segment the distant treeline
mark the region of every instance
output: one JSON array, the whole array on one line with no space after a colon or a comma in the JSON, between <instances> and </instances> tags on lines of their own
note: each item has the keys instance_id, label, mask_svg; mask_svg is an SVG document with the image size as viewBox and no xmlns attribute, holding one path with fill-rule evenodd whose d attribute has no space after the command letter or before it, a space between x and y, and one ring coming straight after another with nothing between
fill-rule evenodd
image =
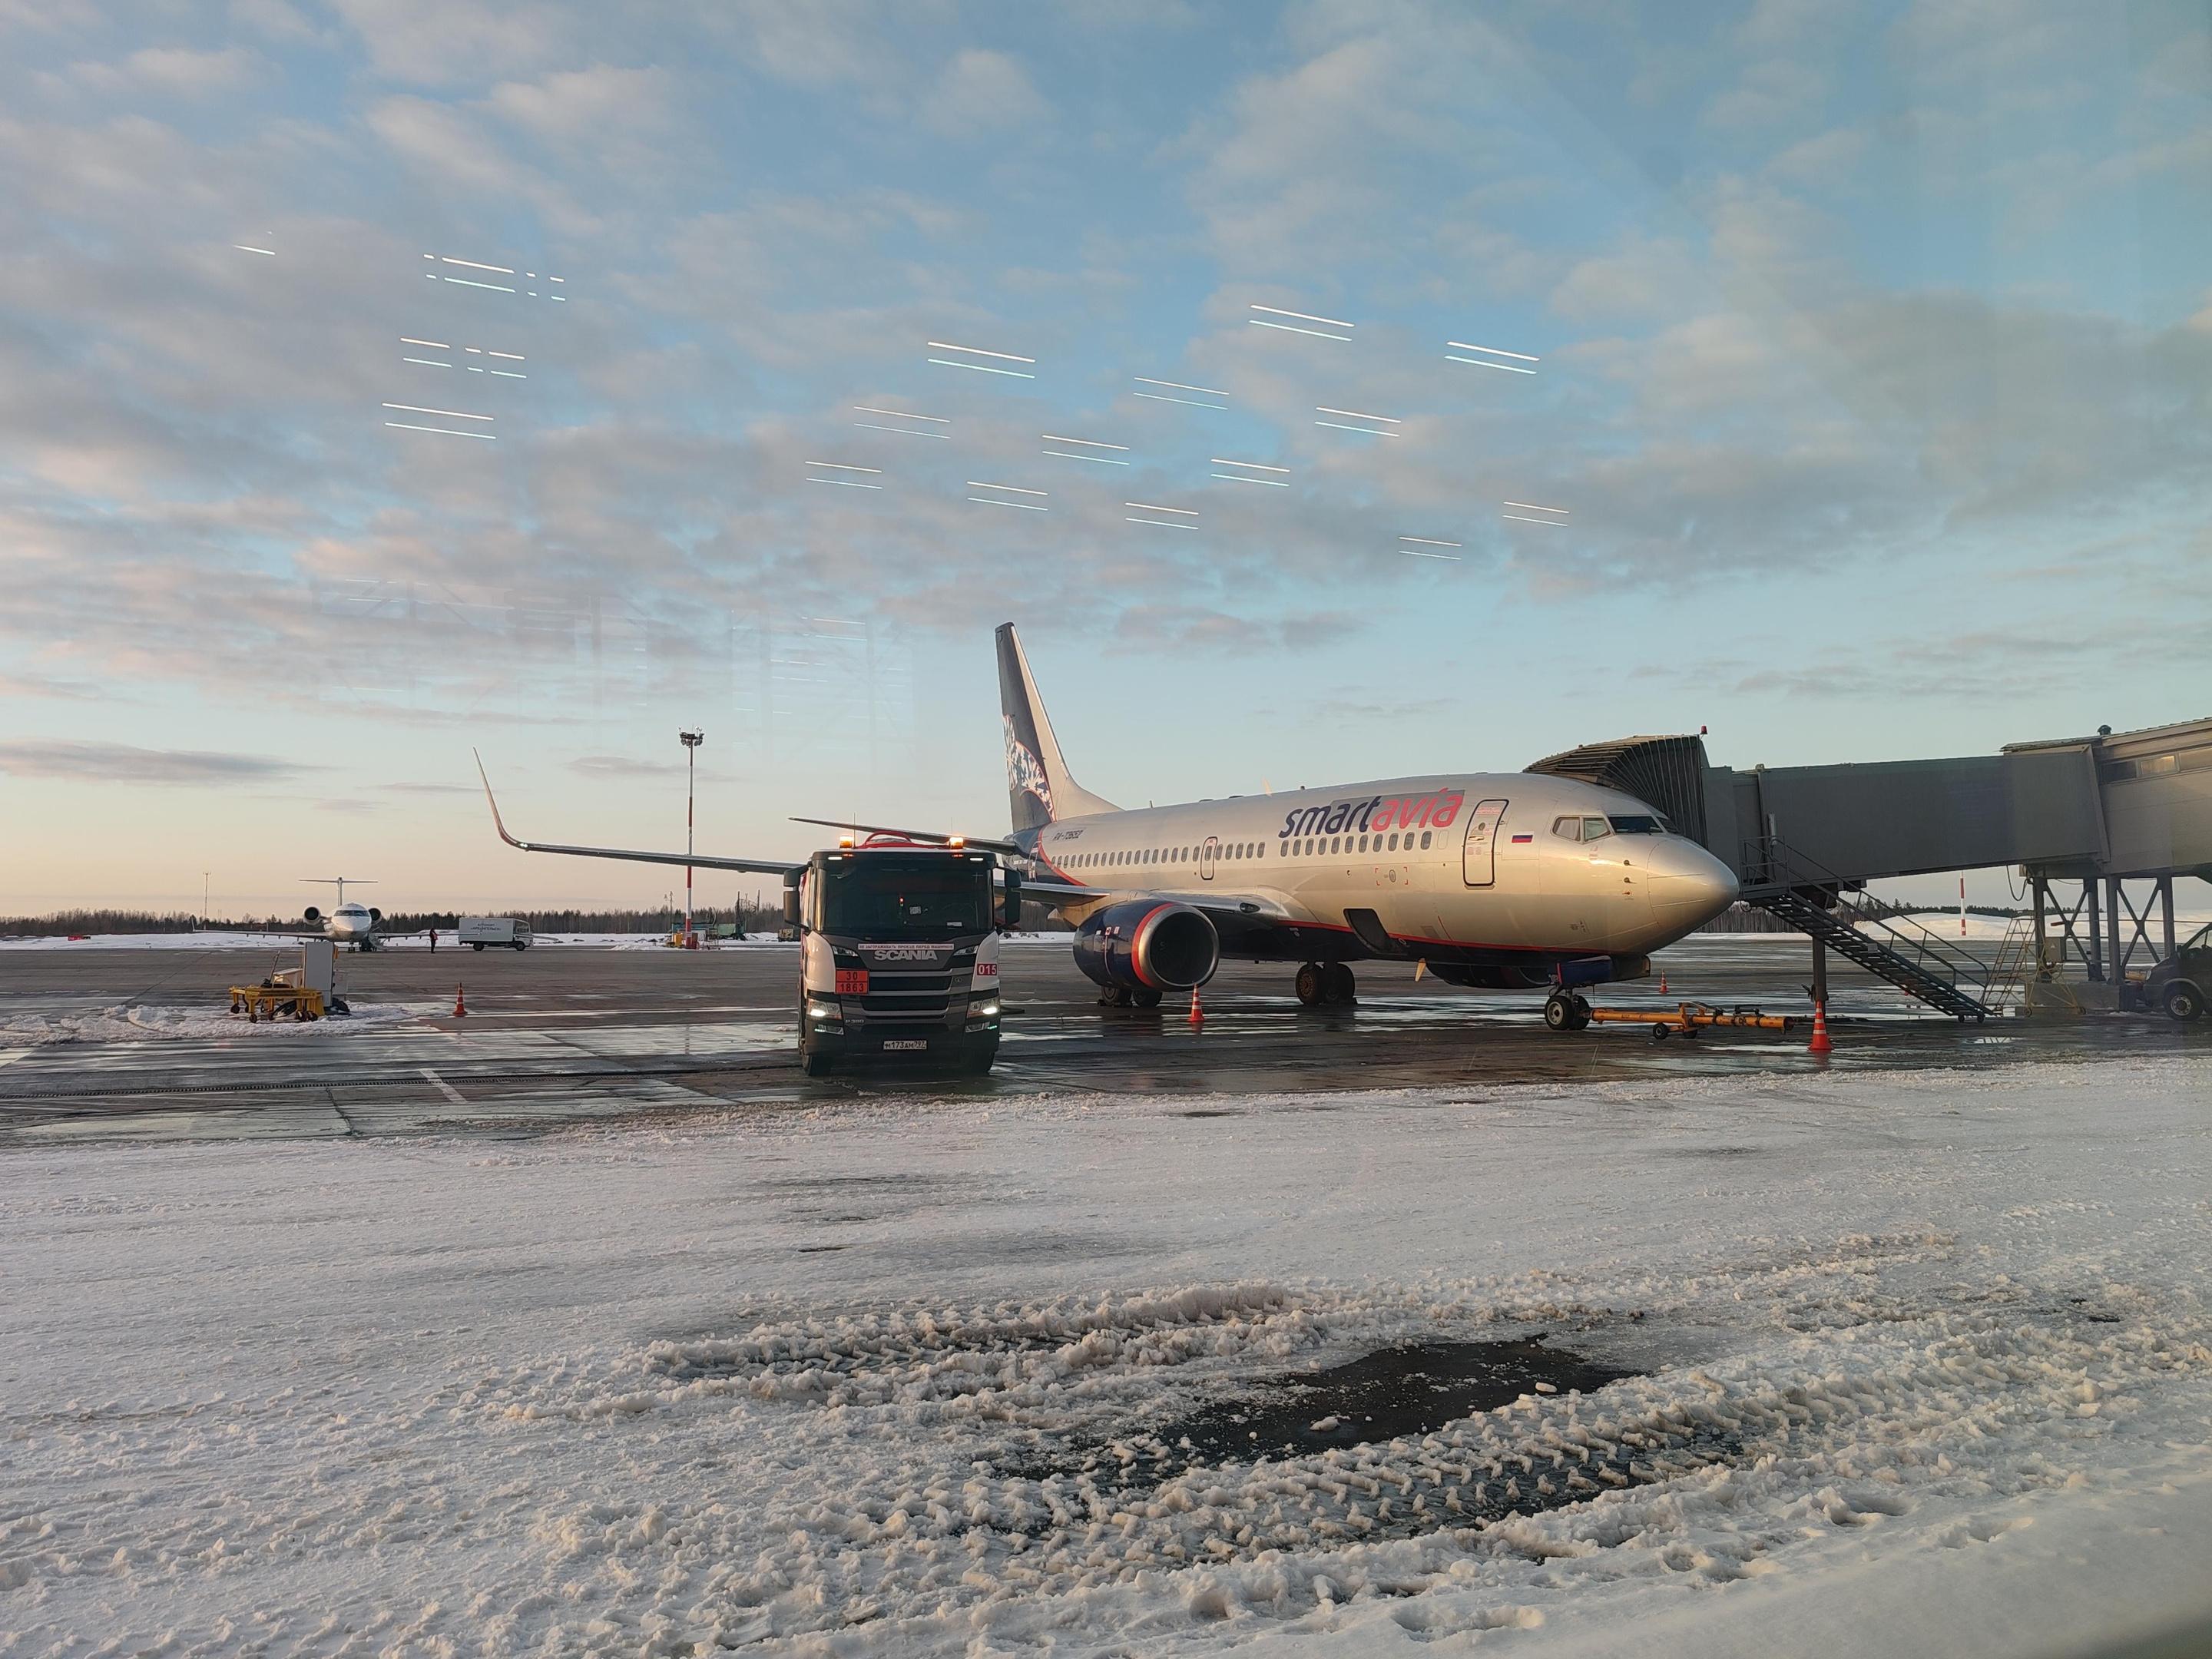
<instances>
[{"instance_id":1,"label":"distant treeline","mask_svg":"<svg viewBox=\"0 0 2212 1659\"><path fill-rule=\"evenodd\" d=\"M1698 931L1716 933L1788 933L1796 931L1789 924L1763 908L1740 901ZM1877 918L1956 916L1957 907L1893 902L1855 895L1855 907L1861 914ZM2010 920L2028 913L2017 908L1971 903L1966 907L1968 914Z\"/></svg>"},{"instance_id":2,"label":"distant treeline","mask_svg":"<svg viewBox=\"0 0 2212 1659\"><path fill-rule=\"evenodd\" d=\"M650 910L528 910L473 913L511 915L527 921L534 933L658 934L673 932L681 926L682 912L657 908ZM736 924L739 933L773 932L781 926L781 902L773 907L757 902L720 908L700 907L693 911L693 926L702 933L719 925ZM386 913L380 925L388 932L412 933L434 927L448 932L459 926L458 913Z\"/></svg>"},{"instance_id":3,"label":"distant treeline","mask_svg":"<svg viewBox=\"0 0 2212 1659\"><path fill-rule=\"evenodd\" d=\"M188 933L201 929L242 930L298 928L302 920L299 915L202 921L185 912L153 913L112 909L76 909L40 916L0 916L0 937L62 937L75 934ZM536 933L654 934L672 932L680 925L680 914L661 909L567 909L499 913L520 915ZM773 933L782 925L781 907L757 899L730 907L699 908L693 921L699 932L734 922L742 933ZM1796 930L1765 909L1739 902L1698 931L1717 933L1790 933ZM380 924L386 932L414 933L434 927L448 932L458 927L459 914L387 912ZM1859 897L1861 912L1881 916L1955 915L1955 907L1892 903ZM1024 902L1022 925L1030 931L1064 931L1068 926L1042 904ZM1970 915L2010 919L2027 913L2017 908L1969 904Z\"/></svg>"},{"instance_id":4,"label":"distant treeline","mask_svg":"<svg viewBox=\"0 0 2212 1659\"><path fill-rule=\"evenodd\" d=\"M1719 915L1702 926L1698 932L1708 933L1785 933L1796 931L1787 924L1764 909L1737 902Z\"/></svg>"},{"instance_id":5,"label":"distant treeline","mask_svg":"<svg viewBox=\"0 0 2212 1659\"><path fill-rule=\"evenodd\" d=\"M1884 915L1917 916L1921 915L1956 916L1959 908L1955 905L1889 905L1863 902L1860 908ZM1968 903L1965 909L1970 915L2011 920L2032 914L2027 908Z\"/></svg>"},{"instance_id":6,"label":"distant treeline","mask_svg":"<svg viewBox=\"0 0 2212 1659\"><path fill-rule=\"evenodd\" d=\"M124 934L186 933L202 930L240 931L291 929L303 926L301 915L202 920L185 912L155 913L115 909L75 909L40 916L0 916L0 937L30 938ZM490 913L519 915L528 921L533 933L659 933L672 932L680 923L680 912L653 910L554 910ZM773 932L781 925L781 906L755 902L694 911L694 926L703 933L714 925L735 922L744 933ZM413 933L433 927L449 932L458 927L459 914L386 912L379 926L386 932Z\"/></svg>"},{"instance_id":7,"label":"distant treeline","mask_svg":"<svg viewBox=\"0 0 2212 1659\"><path fill-rule=\"evenodd\" d=\"M161 914L109 909L72 909L40 916L0 916L0 937L64 937L74 934L191 933L201 925L198 919L185 912ZM226 923L222 926L246 926L250 924Z\"/></svg>"}]
</instances>

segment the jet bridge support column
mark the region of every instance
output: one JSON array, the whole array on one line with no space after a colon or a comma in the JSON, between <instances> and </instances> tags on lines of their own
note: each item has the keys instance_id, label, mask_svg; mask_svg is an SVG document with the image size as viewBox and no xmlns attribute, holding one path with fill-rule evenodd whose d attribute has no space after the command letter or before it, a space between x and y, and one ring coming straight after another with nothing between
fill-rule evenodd
<instances>
[{"instance_id":1,"label":"jet bridge support column","mask_svg":"<svg viewBox=\"0 0 2212 1659\"><path fill-rule=\"evenodd\" d=\"M2151 964L2172 957L2176 948L2171 874L2149 878L2150 890L2142 906L2137 907L2122 878L2109 878L2107 884L2112 897L2112 926L2109 951L2111 974L2114 984L2123 982L2139 946Z\"/></svg>"},{"instance_id":2,"label":"jet bridge support column","mask_svg":"<svg viewBox=\"0 0 2212 1659\"><path fill-rule=\"evenodd\" d=\"M2121 882L2115 877L2106 881L2108 964L2107 981L2116 986L2124 985L2125 962L2128 952L2121 929Z\"/></svg>"},{"instance_id":3,"label":"jet bridge support column","mask_svg":"<svg viewBox=\"0 0 2212 1659\"><path fill-rule=\"evenodd\" d=\"M2102 924L2098 911L2096 884L2094 878L2081 880L2078 894L2069 900L2061 897L2051 877L2031 869L2030 878L2039 922L2039 948L2047 951L2052 974L2061 976L2069 954L2081 963L2086 979L2101 983L2103 970Z\"/></svg>"}]
</instances>

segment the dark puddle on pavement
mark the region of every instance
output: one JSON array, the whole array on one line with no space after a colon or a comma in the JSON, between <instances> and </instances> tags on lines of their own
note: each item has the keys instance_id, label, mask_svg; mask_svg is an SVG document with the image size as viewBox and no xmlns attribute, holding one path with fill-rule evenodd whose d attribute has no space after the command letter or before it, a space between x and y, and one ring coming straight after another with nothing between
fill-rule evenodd
<instances>
[{"instance_id":1,"label":"dark puddle on pavement","mask_svg":"<svg viewBox=\"0 0 2212 1659\"><path fill-rule=\"evenodd\" d=\"M1040 1445L1036 1460L998 1473L1040 1481L1048 1490L1072 1478L1079 1499L1092 1508L1195 1472L1266 1459L1314 1469L1312 1460L1333 1449L1372 1445L1332 1472L1341 1479L1306 1483L1297 1509L1255 1522L1233 1553L1336 1546L1354 1537L1373 1541L1473 1528L1581 1504L1609 1489L1620 1491L1742 1460L1746 1447L1733 1431L1646 1424L1581 1455L1532 1431L1524 1445L1502 1444L1487 1456L1459 1450L1429 1460L1388 1443L1431 1434L1470 1415L1510 1405L1528 1393L1592 1391L1638 1374L1546 1346L1538 1336L1513 1341L1430 1343L1381 1351L1339 1366L1267 1379L1167 1424L1084 1444ZM1043 1537L1054 1523L1041 1519L1023 1530Z\"/></svg>"},{"instance_id":2,"label":"dark puddle on pavement","mask_svg":"<svg viewBox=\"0 0 2212 1659\"><path fill-rule=\"evenodd\" d=\"M1117 1438L1120 1453L1100 1443L1041 1449L1044 1455L1005 1473L1037 1478L1054 1474L1088 1473L1103 1486L1151 1486L1194 1468L1230 1462L1312 1456L1332 1449L1424 1435L1478 1413L1496 1409L1532 1393L1591 1392L1639 1373L1597 1363L1566 1350L1547 1347L1538 1336L1511 1340L1427 1343L1385 1349L1335 1366L1261 1380L1237 1395L1209 1402L1188 1414Z\"/></svg>"},{"instance_id":3,"label":"dark puddle on pavement","mask_svg":"<svg viewBox=\"0 0 2212 1659\"><path fill-rule=\"evenodd\" d=\"M1194 1463L1256 1456L1307 1455L1331 1449L1426 1433L1476 1413L1494 1409L1532 1393L1591 1392L1636 1373L1601 1365L1533 1338L1510 1341L1430 1343L1384 1350L1327 1370L1276 1379L1255 1397L1218 1402L1154 1432L1170 1446L1188 1450Z\"/></svg>"}]
</instances>

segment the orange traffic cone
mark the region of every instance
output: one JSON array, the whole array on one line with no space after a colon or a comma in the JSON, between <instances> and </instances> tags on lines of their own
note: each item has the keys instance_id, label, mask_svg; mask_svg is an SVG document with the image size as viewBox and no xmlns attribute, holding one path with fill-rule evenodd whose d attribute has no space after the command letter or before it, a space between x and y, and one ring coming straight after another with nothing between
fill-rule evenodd
<instances>
[{"instance_id":1,"label":"orange traffic cone","mask_svg":"<svg viewBox=\"0 0 2212 1659\"><path fill-rule=\"evenodd\" d=\"M1668 994L1668 986L1667 976L1663 969L1659 988L1662 996Z\"/></svg>"},{"instance_id":2,"label":"orange traffic cone","mask_svg":"<svg viewBox=\"0 0 2212 1659\"><path fill-rule=\"evenodd\" d=\"M464 988L457 983L456 999L453 1014L455 1018L466 1017L468 1012L465 1005Z\"/></svg>"},{"instance_id":3,"label":"orange traffic cone","mask_svg":"<svg viewBox=\"0 0 2212 1659\"><path fill-rule=\"evenodd\" d=\"M1826 1054L1831 1052L1832 1046L1825 1018L1825 1006L1823 1002L1816 1002L1812 1035L1808 1045L1808 1052L1817 1054Z\"/></svg>"},{"instance_id":4,"label":"orange traffic cone","mask_svg":"<svg viewBox=\"0 0 2212 1659\"><path fill-rule=\"evenodd\" d=\"M1194 986L1188 1018L1188 1024L1194 1028L1202 1026L1204 1020L1198 987Z\"/></svg>"}]
</instances>

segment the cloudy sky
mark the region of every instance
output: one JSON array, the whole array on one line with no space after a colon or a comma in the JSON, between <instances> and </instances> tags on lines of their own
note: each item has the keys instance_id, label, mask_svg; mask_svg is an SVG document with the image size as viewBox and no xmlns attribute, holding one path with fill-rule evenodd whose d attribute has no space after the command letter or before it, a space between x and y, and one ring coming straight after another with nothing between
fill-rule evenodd
<instances>
[{"instance_id":1,"label":"cloudy sky","mask_svg":"<svg viewBox=\"0 0 2212 1659\"><path fill-rule=\"evenodd\" d=\"M1714 759L1741 766L1954 753L2212 710L2212 47L2202 5L1562 0L1020 3L408 0L0 0L0 912L94 900L172 905L296 906L303 875L374 875L383 902L457 905L659 896L665 873L511 854L490 839L469 754L480 747L519 830L546 838L681 844L681 724L702 726L702 847L796 855L800 811L998 830L1006 814L989 628L1017 620L1085 785L1127 804L1447 768L1510 769L1574 741L1709 725Z\"/></svg>"}]
</instances>

